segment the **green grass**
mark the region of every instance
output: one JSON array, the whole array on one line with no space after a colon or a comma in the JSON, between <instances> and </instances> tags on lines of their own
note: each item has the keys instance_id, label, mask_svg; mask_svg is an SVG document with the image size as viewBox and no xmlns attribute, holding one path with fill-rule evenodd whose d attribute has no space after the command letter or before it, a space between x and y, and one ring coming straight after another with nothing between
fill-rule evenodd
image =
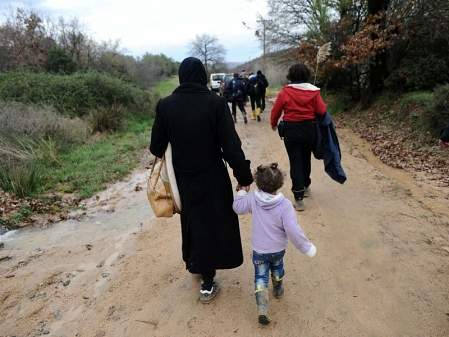
<instances>
[{"instance_id":1,"label":"green grass","mask_svg":"<svg viewBox=\"0 0 449 337\"><path fill-rule=\"evenodd\" d=\"M0 218L1 222L6 226L10 228L16 228L18 224L25 221L30 217L33 215L33 211L31 210L29 206L22 206L18 209L16 214L8 218Z\"/></svg>"},{"instance_id":2,"label":"green grass","mask_svg":"<svg viewBox=\"0 0 449 337\"><path fill-rule=\"evenodd\" d=\"M179 86L178 76L174 76L176 77L167 78L162 81L158 82L156 86L155 87L156 91L160 92L161 97L165 97L172 93L173 90Z\"/></svg>"},{"instance_id":3,"label":"green grass","mask_svg":"<svg viewBox=\"0 0 449 337\"><path fill-rule=\"evenodd\" d=\"M106 188L108 185L121 179L128 174L136 167L139 161L138 154L143 150L148 147L149 143L152 120L149 119L143 122L131 121L128 122L128 127L126 131L105 135L101 141L94 142L78 147L67 153L58 156L58 165L45 168L46 173L44 177L45 184L41 188L41 193L55 191L75 194L79 199L90 197L95 193Z\"/></svg>"},{"instance_id":4,"label":"green grass","mask_svg":"<svg viewBox=\"0 0 449 337\"><path fill-rule=\"evenodd\" d=\"M329 101L331 102L327 103L327 109L331 115L338 115L344 113L345 109L345 104L344 106L343 102L335 101Z\"/></svg>"},{"instance_id":5,"label":"green grass","mask_svg":"<svg viewBox=\"0 0 449 337\"><path fill-rule=\"evenodd\" d=\"M352 103L350 99L345 100L341 98L341 97L331 93L325 91L321 92L321 93L323 100L326 105L327 109L331 115L340 115L354 108L354 103L353 101Z\"/></svg>"},{"instance_id":6,"label":"green grass","mask_svg":"<svg viewBox=\"0 0 449 337\"><path fill-rule=\"evenodd\" d=\"M281 85L273 86L270 85L268 88L268 93L270 94L271 91L276 92L280 91L284 86Z\"/></svg>"},{"instance_id":7,"label":"green grass","mask_svg":"<svg viewBox=\"0 0 449 337\"><path fill-rule=\"evenodd\" d=\"M426 107L432 104L435 100L434 93L430 91L417 91L415 92L408 93L402 96L401 98L403 106L404 105Z\"/></svg>"}]
</instances>

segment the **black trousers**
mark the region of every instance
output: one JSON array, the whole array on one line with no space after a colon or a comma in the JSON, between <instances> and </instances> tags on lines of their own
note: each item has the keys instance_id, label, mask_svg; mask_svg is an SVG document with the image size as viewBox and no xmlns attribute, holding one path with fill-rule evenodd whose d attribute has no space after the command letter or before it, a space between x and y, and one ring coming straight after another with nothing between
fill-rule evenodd
<instances>
[{"instance_id":1,"label":"black trousers","mask_svg":"<svg viewBox=\"0 0 449 337\"><path fill-rule=\"evenodd\" d=\"M250 99L251 109L254 110L257 108L261 108L259 109L263 110L262 108L261 101L261 97L259 96L250 96Z\"/></svg>"},{"instance_id":2,"label":"black trousers","mask_svg":"<svg viewBox=\"0 0 449 337\"><path fill-rule=\"evenodd\" d=\"M290 164L290 177L292 181L292 186L291 190L293 193L295 199L303 199L304 195L304 188L309 186L311 184L311 180L310 176L311 172L311 155L313 150L315 146L315 142L295 141L284 141L285 147L289 158Z\"/></svg>"},{"instance_id":3,"label":"black trousers","mask_svg":"<svg viewBox=\"0 0 449 337\"><path fill-rule=\"evenodd\" d=\"M246 112L244 106L244 101L242 98L241 100L237 99L232 101L232 114L235 115L236 115L236 107L238 106L240 111L241 111L243 115L246 115Z\"/></svg>"},{"instance_id":4,"label":"black trousers","mask_svg":"<svg viewBox=\"0 0 449 337\"><path fill-rule=\"evenodd\" d=\"M211 290L216 272L215 270L214 270L206 272L202 273L201 272L202 278L202 282L203 280L202 286L202 290Z\"/></svg>"}]
</instances>

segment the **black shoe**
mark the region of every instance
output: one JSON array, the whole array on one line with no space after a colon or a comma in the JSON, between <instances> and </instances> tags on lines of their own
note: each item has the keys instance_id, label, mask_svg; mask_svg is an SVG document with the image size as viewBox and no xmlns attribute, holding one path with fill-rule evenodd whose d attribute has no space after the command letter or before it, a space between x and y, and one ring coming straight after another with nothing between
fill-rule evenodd
<instances>
[{"instance_id":1,"label":"black shoe","mask_svg":"<svg viewBox=\"0 0 449 337\"><path fill-rule=\"evenodd\" d=\"M247 122L247 118L248 117L244 116L244 121L245 125Z\"/></svg>"},{"instance_id":2,"label":"black shoe","mask_svg":"<svg viewBox=\"0 0 449 337\"><path fill-rule=\"evenodd\" d=\"M257 116L257 121L259 121L260 123L261 119L260 116Z\"/></svg>"}]
</instances>

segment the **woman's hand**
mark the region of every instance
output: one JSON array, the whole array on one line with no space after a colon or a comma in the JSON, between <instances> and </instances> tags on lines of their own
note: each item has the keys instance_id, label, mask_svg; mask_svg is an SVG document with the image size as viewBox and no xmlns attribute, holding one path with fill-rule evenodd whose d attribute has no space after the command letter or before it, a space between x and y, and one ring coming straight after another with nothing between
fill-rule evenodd
<instances>
[{"instance_id":1,"label":"woman's hand","mask_svg":"<svg viewBox=\"0 0 449 337\"><path fill-rule=\"evenodd\" d=\"M277 131L277 125L273 126L271 126L271 127L273 131Z\"/></svg>"},{"instance_id":2,"label":"woman's hand","mask_svg":"<svg viewBox=\"0 0 449 337\"><path fill-rule=\"evenodd\" d=\"M237 192L241 190L246 190L244 191L249 192L250 188L250 186L241 186L239 183L236 188L236 190Z\"/></svg>"}]
</instances>

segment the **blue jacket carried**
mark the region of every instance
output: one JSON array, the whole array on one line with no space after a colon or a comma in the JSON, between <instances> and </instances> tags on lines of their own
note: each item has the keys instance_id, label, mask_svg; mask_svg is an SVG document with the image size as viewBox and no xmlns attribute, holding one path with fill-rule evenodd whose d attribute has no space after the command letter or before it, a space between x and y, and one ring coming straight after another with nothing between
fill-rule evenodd
<instances>
[{"instance_id":1,"label":"blue jacket carried","mask_svg":"<svg viewBox=\"0 0 449 337\"><path fill-rule=\"evenodd\" d=\"M318 134L316 146L313 152L315 159L324 159L324 164L325 172L334 180L341 184L343 184L346 180L346 175L341 165L341 153L338 139L334 124L328 111L323 115L316 115L316 118Z\"/></svg>"}]
</instances>

